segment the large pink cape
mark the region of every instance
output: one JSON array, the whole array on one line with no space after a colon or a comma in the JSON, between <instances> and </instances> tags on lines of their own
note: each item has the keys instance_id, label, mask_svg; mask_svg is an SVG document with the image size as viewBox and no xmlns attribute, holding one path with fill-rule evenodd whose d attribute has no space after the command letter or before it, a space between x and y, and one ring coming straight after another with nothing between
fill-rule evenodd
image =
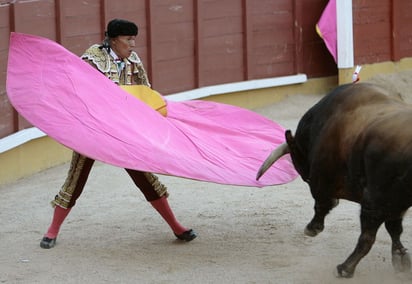
<instances>
[{"instance_id":1,"label":"large pink cape","mask_svg":"<svg viewBox=\"0 0 412 284\"><path fill-rule=\"evenodd\" d=\"M58 44L45 38L13 32L11 36L7 74L7 93L14 108L32 124L60 143L82 154L97 160L120 167L224 184L262 187L290 182L297 176L289 156L285 156L258 181L254 179L258 169L272 149L284 141L284 129L277 124L251 111L228 105L205 101L167 102L168 116L164 117L145 104L124 91L96 70Z\"/></svg>"}]
</instances>

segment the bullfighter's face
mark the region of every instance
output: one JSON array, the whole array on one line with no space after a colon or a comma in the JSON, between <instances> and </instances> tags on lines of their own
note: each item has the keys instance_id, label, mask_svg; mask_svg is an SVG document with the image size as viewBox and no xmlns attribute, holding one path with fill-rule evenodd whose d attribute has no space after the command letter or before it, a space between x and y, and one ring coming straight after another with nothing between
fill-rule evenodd
<instances>
[{"instance_id":1,"label":"bullfighter's face","mask_svg":"<svg viewBox=\"0 0 412 284\"><path fill-rule=\"evenodd\" d=\"M133 50L135 46L135 42L136 36L118 36L113 39L112 38L111 45L110 43L112 49L116 54L119 58L123 59L124 58L128 58Z\"/></svg>"}]
</instances>

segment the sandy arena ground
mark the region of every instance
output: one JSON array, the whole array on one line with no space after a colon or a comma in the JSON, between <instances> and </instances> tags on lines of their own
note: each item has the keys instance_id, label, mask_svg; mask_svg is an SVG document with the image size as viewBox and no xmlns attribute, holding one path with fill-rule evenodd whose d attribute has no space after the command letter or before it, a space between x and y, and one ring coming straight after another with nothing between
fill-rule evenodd
<instances>
[{"instance_id":1,"label":"sandy arena ground","mask_svg":"<svg viewBox=\"0 0 412 284\"><path fill-rule=\"evenodd\" d=\"M56 167L0 188L1 205L0 210L0 283L274 283L412 283L412 273L394 274L391 263L391 241L383 226L379 231L376 242L370 253L361 261L353 279L337 279L334 275L335 266L342 262L352 251L359 235L359 205L344 200L328 215L324 232L314 238L305 236L302 231L313 215L313 201L307 186L300 178L289 184L262 188L234 187L165 176L160 176L161 180L167 184L171 195L169 201L176 214L183 224L196 230L199 237L190 243L177 242L169 228L135 188L124 170L97 162L93 170L84 193L62 227L56 247L49 250L39 248L39 242L51 219L52 209L49 202L64 181L69 164ZM255 110L276 121L286 128L295 129L298 119L312 105L320 99L320 95L294 95L277 104ZM412 217L410 212L405 216L403 242L406 247L412 247ZM410 74L389 78L394 88L404 88L400 94L412 89L407 85Z\"/></svg>"}]
</instances>

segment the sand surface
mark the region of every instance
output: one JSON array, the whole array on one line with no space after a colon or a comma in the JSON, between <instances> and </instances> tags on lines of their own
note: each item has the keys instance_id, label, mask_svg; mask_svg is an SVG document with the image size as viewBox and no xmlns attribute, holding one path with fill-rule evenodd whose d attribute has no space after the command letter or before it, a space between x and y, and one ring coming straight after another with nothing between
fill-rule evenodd
<instances>
[{"instance_id":1,"label":"sand surface","mask_svg":"<svg viewBox=\"0 0 412 284\"><path fill-rule=\"evenodd\" d=\"M48 203L57 192L65 178L69 164L52 168L0 188L0 283L412 283L412 273L394 274L391 263L391 240L383 227L379 230L376 242L371 251L358 265L354 279L337 279L334 275L336 265L342 262L352 251L359 235L359 205L344 200L327 216L325 230L315 238L305 236L302 231L313 215L313 200L306 184L299 178L289 184L262 188L255 188L227 186L160 175L161 180L168 186L170 194L169 201L179 219L183 224L196 230L199 237L188 244L176 240L166 224L145 200L140 191L136 190L125 171L102 163L97 163L93 169L83 195L63 225L55 248L48 250L39 248L39 242L51 220L52 210ZM320 98L322 94L306 95L296 94L279 103L255 110L288 128L294 130L301 115ZM377 80L393 88L407 100L411 85L408 81L412 72L381 77ZM405 216L403 242L406 247L412 247L412 217L410 213Z\"/></svg>"}]
</instances>

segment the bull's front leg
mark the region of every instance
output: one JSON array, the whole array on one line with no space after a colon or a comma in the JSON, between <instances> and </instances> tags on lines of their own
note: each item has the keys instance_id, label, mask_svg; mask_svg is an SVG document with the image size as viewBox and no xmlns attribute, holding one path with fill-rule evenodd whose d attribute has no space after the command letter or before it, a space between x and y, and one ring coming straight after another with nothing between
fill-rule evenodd
<instances>
[{"instance_id":1,"label":"bull's front leg","mask_svg":"<svg viewBox=\"0 0 412 284\"><path fill-rule=\"evenodd\" d=\"M321 198L316 199L315 197L315 203L314 210L315 212L314 216L310 222L306 227L304 231L306 235L313 237L323 231L324 227L324 221L326 216L330 211L330 210L338 205L339 201L338 199L331 199L333 198L328 199Z\"/></svg>"},{"instance_id":2,"label":"bull's front leg","mask_svg":"<svg viewBox=\"0 0 412 284\"><path fill-rule=\"evenodd\" d=\"M345 262L337 266L338 277L352 278L355 271L357 265L364 256L368 254L373 245L375 241L377 232L380 226L384 221L383 217L377 211L365 210L362 206L360 221L361 219L361 233L354 251L352 253L345 261Z\"/></svg>"},{"instance_id":3,"label":"bull's front leg","mask_svg":"<svg viewBox=\"0 0 412 284\"><path fill-rule=\"evenodd\" d=\"M385 226L392 239L392 264L396 272L403 272L410 271L411 265L410 257L408 253L406 247L405 249L400 240L400 237L403 231L402 222L402 218L388 221L385 222Z\"/></svg>"}]
</instances>

